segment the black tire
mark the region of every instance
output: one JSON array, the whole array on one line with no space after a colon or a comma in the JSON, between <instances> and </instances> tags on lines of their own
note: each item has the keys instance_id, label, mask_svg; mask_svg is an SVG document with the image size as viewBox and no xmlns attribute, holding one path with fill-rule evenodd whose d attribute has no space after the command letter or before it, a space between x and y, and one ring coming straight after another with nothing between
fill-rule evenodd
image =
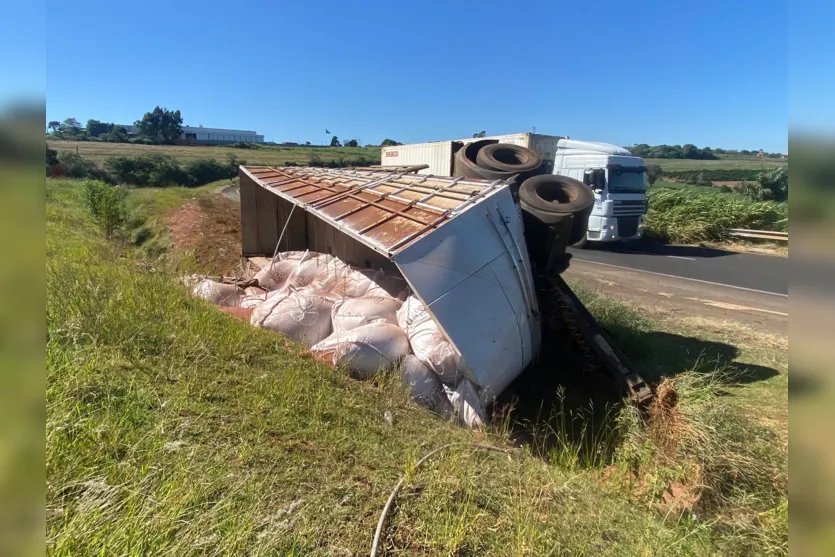
<instances>
[{"instance_id":1,"label":"black tire","mask_svg":"<svg viewBox=\"0 0 835 557\"><path fill-rule=\"evenodd\" d=\"M594 195L591 189L580 181L569 177L557 175L540 175L525 180L520 187L520 197L523 203L539 212L562 214L574 214L581 213L592 208L594 201Z\"/></svg>"},{"instance_id":2,"label":"black tire","mask_svg":"<svg viewBox=\"0 0 835 557\"><path fill-rule=\"evenodd\" d=\"M485 146L478 150L476 157L476 163L480 168L503 172L526 173L536 171L542 164L542 159L540 155L531 149L517 145L505 143L498 143Z\"/></svg>"},{"instance_id":3,"label":"black tire","mask_svg":"<svg viewBox=\"0 0 835 557\"><path fill-rule=\"evenodd\" d=\"M456 152L454 159L454 175L469 178L488 180L505 180L513 177L516 173L495 171L481 168L476 164L476 160L479 150L488 145L496 143L496 140L483 140L470 143L464 146Z\"/></svg>"},{"instance_id":4,"label":"black tire","mask_svg":"<svg viewBox=\"0 0 835 557\"><path fill-rule=\"evenodd\" d=\"M583 234L582 238L578 241L570 245L574 248L577 249L583 249L586 247L587 243L587 235Z\"/></svg>"},{"instance_id":5,"label":"black tire","mask_svg":"<svg viewBox=\"0 0 835 557\"><path fill-rule=\"evenodd\" d=\"M521 185L519 194L522 207L541 222L547 225L555 224L563 220L567 214L573 215L574 220L567 244L571 245L581 241L586 233L588 226L588 219L594 205L594 196L590 188L576 179L557 175L541 175L525 180Z\"/></svg>"}]
</instances>

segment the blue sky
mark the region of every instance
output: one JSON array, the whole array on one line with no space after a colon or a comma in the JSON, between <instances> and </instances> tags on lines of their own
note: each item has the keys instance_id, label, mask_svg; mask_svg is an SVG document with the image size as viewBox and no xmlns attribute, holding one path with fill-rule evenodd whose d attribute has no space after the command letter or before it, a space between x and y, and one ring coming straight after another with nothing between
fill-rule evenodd
<instances>
[{"instance_id":1,"label":"blue sky","mask_svg":"<svg viewBox=\"0 0 835 557\"><path fill-rule=\"evenodd\" d=\"M46 10L46 90L48 119L78 118L131 123L156 105L182 110L186 125L255 129L271 141L324 141L326 128L343 139L357 137L364 143L378 143L386 137L408 142L458 138L485 129L490 135L528 131L622 144L662 143L785 151L788 143L787 16L785 1L668 1L426 2L238 2L49 0ZM805 104L798 117L814 123L826 100L792 89ZM13 76L38 71L37 65L20 62Z\"/></svg>"}]
</instances>

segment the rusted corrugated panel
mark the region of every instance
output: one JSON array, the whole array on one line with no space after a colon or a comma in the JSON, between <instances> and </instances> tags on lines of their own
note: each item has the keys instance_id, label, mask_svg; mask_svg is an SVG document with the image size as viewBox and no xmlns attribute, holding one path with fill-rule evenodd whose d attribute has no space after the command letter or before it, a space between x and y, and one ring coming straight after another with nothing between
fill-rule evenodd
<instances>
[{"instance_id":1,"label":"rusted corrugated panel","mask_svg":"<svg viewBox=\"0 0 835 557\"><path fill-rule=\"evenodd\" d=\"M265 192L274 192L279 199L298 204L338 229L356 238L360 238L377 250L391 255L440 226L455 214L491 192L502 183L436 177L368 170L304 168L242 167L242 174L251 178ZM286 222L286 215L273 224L260 222L269 217L266 213L275 211L276 204L259 201L256 216L265 241L274 245L281 233L277 226ZM258 240L259 248L264 249L264 242Z\"/></svg>"}]
</instances>

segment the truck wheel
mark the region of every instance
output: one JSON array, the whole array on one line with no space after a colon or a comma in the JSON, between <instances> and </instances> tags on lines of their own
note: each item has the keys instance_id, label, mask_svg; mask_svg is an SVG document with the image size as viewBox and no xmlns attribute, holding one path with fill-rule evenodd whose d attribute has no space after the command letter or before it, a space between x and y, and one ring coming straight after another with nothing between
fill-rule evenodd
<instances>
[{"instance_id":1,"label":"truck wheel","mask_svg":"<svg viewBox=\"0 0 835 557\"><path fill-rule=\"evenodd\" d=\"M594 204L594 196L590 188L581 182L572 178L556 175L540 175L525 180L521 185L519 194L522 207L544 224L549 225L557 223L568 214L574 215L574 220L568 241L569 246L579 242L585 237L588 225L588 219Z\"/></svg>"},{"instance_id":2,"label":"truck wheel","mask_svg":"<svg viewBox=\"0 0 835 557\"><path fill-rule=\"evenodd\" d=\"M489 180L504 180L510 178L516 174L512 172L503 172L480 168L476 162L478 152L486 146L496 143L496 140L482 140L467 144L457 151L454 157L454 175L469 178Z\"/></svg>"},{"instance_id":3,"label":"truck wheel","mask_svg":"<svg viewBox=\"0 0 835 557\"><path fill-rule=\"evenodd\" d=\"M590 188L578 180L569 177L557 175L540 175L525 180L520 187L520 197L523 203L536 210L543 213L567 214L578 214L592 208L594 201L594 196Z\"/></svg>"},{"instance_id":4,"label":"truck wheel","mask_svg":"<svg viewBox=\"0 0 835 557\"><path fill-rule=\"evenodd\" d=\"M571 247L578 249L582 249L586 247L587 243L587 234L583 234L582 238L578 241L571 245Z\"/></svg>"},{"instance_id":5,"label":"truck wheel","mask_svg":"<svg viewBox=\"0 0 835 557\"><path fill-rule=\"evenodd\" d=\"M498 171L518 173L531 172L539 168L542 164L541 156L531 149L517 145L504 143L485 145L477 152L476 163L481 168Z\"/></svg>"}]
</instances>

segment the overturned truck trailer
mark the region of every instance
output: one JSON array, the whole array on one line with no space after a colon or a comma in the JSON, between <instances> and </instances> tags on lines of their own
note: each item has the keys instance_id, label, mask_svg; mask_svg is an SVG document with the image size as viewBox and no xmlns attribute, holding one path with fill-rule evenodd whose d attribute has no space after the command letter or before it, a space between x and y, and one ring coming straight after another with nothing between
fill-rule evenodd
<instances>
[{"instance_id":1,"label":"overturned truck trailer","mask_svg":"<svg viewBox=\"0 0 835 557\"><path fill-rule=\"evenodd\" d=\"M399 274L428 309L436 323L461 356L460 371L481 388L480 397L485 404L504 390L539 354L541 338L540 317L519 205L513 200L509 180L489 181L416 175L406 172L312 168L248 166L240 168L240 183L243 256L273 256L276 252L309 250L333 255L356 267L380 269Z\"/></svg>"}]
</instances>

